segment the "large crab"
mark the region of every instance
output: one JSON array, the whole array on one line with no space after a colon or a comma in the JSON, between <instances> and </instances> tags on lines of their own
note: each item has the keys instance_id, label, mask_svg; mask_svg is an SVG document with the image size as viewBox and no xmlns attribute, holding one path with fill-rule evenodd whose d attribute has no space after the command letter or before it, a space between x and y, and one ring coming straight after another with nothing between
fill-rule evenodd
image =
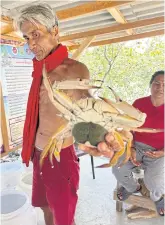
<instances>
[{"instance_id":1,"label":"large crab","mask_svg":"<svg viewBox=\"0 0 165 225\"><path fill-rule=\"evenodd\" d=\"M113 132L115 139L120 143L121 149L115 153L113 157L108 164L101 165L100 167L107 167L114 166L117 162L120 156L126 153L126 157L122 163L122 165L128 161L130 157L131 151L132 136L130 131L147 132L159 132L163 130L161 130L138 128L145 122L146 114L141 112L129 104L121 100L112 89L111 89L115 96L116 102L103 98L98 99L92 98L81 99L77 101L74 101L68 97L65 93L59 90L72 89L84 89L97 88L91 85L91 80L83 80L79 79L75 80L68 80L59 82L55 82L52 86L50 82L49 82L46 70L44 65L43 70L43 81L46 88L48 92L48 95L51 101L58 110L60 112L59 116L61 116L68 120L68 123L59 128L52 136L49 141L47 145L44 149L41 155L40 161L40 165L42 166L44 158L49 154L50 161L53 166L53 156L60 162L60 153L64 139L68 137L73 135L76 142L86 144L97 147L98 143L104 140L105 135L109 132ZM123 130L123 132L119 132L118 128Z\"/></svg>"}]
</instances>

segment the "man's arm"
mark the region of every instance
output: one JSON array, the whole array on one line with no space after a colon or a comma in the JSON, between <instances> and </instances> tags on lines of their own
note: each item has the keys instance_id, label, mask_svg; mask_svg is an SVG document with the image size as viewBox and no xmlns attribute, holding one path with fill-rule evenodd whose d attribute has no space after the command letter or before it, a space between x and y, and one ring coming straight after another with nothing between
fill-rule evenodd
<instances>
[{"instance_id":1,"label":"man's arm","mask_svg":"<svg viewBox=\"0 0 165 225\"><path fill-rule=\"evenodd\" d=\"M164 157L164 148L159 150L153 151L149 151L145 152L145 155L152 158L159 158Z\"/></svg>"}]
</instances>

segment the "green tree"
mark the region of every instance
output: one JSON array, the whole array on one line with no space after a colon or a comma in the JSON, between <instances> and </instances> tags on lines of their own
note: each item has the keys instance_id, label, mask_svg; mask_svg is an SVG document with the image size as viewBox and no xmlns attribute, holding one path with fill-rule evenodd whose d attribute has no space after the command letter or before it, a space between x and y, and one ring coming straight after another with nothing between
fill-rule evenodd
<instances>
[{"instance_id":1,"label":"green tree","mask_svg":"<svg viewBox=\"0 0 165 225\"><path fill-rule=\"evenodd\" d=\"M105 86L109 86L115 90L120 97L130 103L131 103L136 99L145 96L149 95L149 82L152 75L155 71L164 69L164 50L165 46L162 36L157 37L139 40L122 43L118 43L105 46L101 46L89 48L84 52L80 58L80 61L86 64L90 72L92 79L96 79L103 80L102 88L103 88L100 94L108 98L113 98L111 91Z\"/></svg>"}]
</instances>

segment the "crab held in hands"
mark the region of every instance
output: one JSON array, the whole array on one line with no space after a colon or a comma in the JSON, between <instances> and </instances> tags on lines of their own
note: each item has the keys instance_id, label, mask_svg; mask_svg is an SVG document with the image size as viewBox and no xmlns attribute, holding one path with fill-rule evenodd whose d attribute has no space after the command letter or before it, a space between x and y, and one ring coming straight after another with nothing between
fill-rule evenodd
<instances>
[{"instance_id":1,"label":"crab held in hands","mask_svg":"<svg viewBox=\"0 0 165 225\"><path fill-rule=\"evenodd\" d=\"M43 69L43 81L46 88L48 92L48 95L51 101L61 114L60 115L68 121L67 125L60 127L53 135L50 139L47 145L43 151L41 155L40 162L41 167L44 159L49 153L49 158L51 163L53 164L53 156L60 162L60 153L64 139L73 135L74 138L77 143L90 145L97 148L98 143L104 140L105 135L109 132L113 132L115 139L120 144L121 148L118 152L117 150L114 155L108 164L102 165L98 167L107 167L114 166L117 162L120 156L126 153L126 157L122 163L122 165L126 163L129 159L131 154L131 150L132 136L130 131L145 132L159 132L163 130L139 128L145 122L146 114L141 112L137 109L125 102L120 99L112 89L110 90L115 94L116 102L104 98L96 99L92 98L81 99L75 102L68 97L64 92L60 92L60 89L85 89L96 88L96 86L92 86L90 80L83 80L79 79L75 80L68 80L59 82L55 82L52 86L48 80L47 73L44 66ZM122 128L122 132L118 131Z\"/></svg>"}]
</instances>

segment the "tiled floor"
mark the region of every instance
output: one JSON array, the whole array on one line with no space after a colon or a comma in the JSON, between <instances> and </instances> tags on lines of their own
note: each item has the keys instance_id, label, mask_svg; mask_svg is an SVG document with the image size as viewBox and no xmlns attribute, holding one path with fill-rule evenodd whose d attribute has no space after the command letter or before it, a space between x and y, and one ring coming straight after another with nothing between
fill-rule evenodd
<instances>
[{"instance_id":1,"label":"tiled floor","mask_svg":"<svg viewBox=\"0 0 165 225\"><path fill-rule=\"evenodd\" d=\"M153 225L151 224L159 225L163 225L164 218L160 217L149 219L141 219L131 220L127 218L125 212L120 213L116 212L115 206L115 202L113 199L113 191L116 185L116 181L112 173L110 168L106 169L95 169L96 177L93 181L90 161L90 157L87 155L80 157L81 174L79 194L79 199L76 212L76 224L79 225L138 225ZM38 216L38 225L45 225L42 213L40 209L36 209ZM101 158L94 158L95 165L99 165L105 163L107 159Z\"/></svg>"}]
</instances>

